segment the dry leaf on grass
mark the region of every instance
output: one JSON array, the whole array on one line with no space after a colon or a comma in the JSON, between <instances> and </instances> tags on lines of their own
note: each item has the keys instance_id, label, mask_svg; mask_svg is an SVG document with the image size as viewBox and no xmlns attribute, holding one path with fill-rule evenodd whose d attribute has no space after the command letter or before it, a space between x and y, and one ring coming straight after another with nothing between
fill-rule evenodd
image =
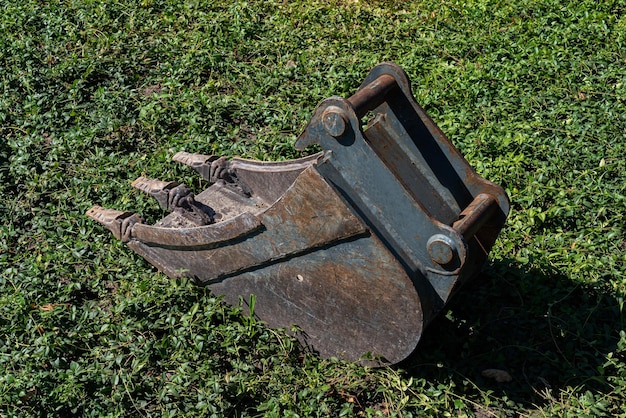
<instances>
[{"instance_id":1,"label":"dry leaf on grass","mask_svg":"<svg viewBox=\"0 0 626 418\"><path fill-rule=\"evenodd\" d=\"M37 307L41 310L45 312L51 312L55 310L55 308L60 306L65 307L69 307L69 304L59 303L47 303L49 304L44 304L39 306L35 305L30 306L32 309L36 309Z\"/></svg>"}]
</instances>

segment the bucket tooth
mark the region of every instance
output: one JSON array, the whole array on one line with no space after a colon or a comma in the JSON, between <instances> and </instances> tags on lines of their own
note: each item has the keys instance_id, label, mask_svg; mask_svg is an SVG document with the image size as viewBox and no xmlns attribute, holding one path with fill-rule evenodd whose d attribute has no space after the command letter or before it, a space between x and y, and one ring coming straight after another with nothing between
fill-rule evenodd
<instances>
[{"instance_id":1,"label":"bucket tooth","mask_svg":"<svg viewBox=\"0 0 626 418\"><path fill-rule=\"evenodd\" d=\"M201 175L203 179L208 181L212 184L221 179L224 179L231 171L230 162L224 157L218 157L213 155L209 155L190 153L181 151L174 155L173 160L184 164L194 169Z\"/></svg>"},{"instance_id":2,"label":"bucket tooth","mask_svg":"<svg viewBox=\"0 0 626 418\"><path fill-rule=\"evenodd\" d=\"M182 151L177 153L173 156L173 160L180 163L184 164L194 169L201 175L204 180L210 181L210 173L211 163L219 158L219 157L212 155L207 155L194 153L190 153Z\"/></svg>"},{"instance_id":3,"label":"bucket tooth","mask_svg":"<svg viewBox=\"0 0 626 418\"><path fill-rule=\"evenodd\" d=\"M132 228L135 224L143 222L142 218L137 213L126 211L120 211L113 209L106 208L98 206L93 206L86 214L89 218L93 219L101 224L111 231L115 238L124 242L128 242L132 237Z\"/></svg>"},{"instance_id":4,"label":"bucket tooth","mask_svg":"<svg viewBox=\"0 0 626 418\"><path fill-rule=\"evenodd\" d=\"M131 185L137 189L155 198L162 209L171 211L175 209L178 202L182 196L191 193L183 184L182 186L177 182L173 181L167 182L155 179L151 179L144 177L140 177L133 181Z\"/></svg>"},{"instance_id":5,"label":"bucket tooth","mask_svg":"<svg viewBox=\"0 0 626 418\"><path fill-rule=\"evenodd\" d=\"M174 155L172 159L178 162L189 166L194 168L200 166L207 164L220 158L214 155L208 155L196 153L192 153L181 151Z\"/></svg>"},{"instance_id":6,"label":"bucket tooth","mask_svg":"<svg viewBox=\"0 0 626 418\"><path fill-rule=\"evenodd\" d=\"M198 226L212 224L214 221L213 217L214 211L209 207L196 201L193 192L183 184L173 181L167 182L155 179L151 179L144 177L138 177L132 184L132 186L156 199L162 209L172 212L176 212L188 219Z\"/></svg>"}]
</instances>

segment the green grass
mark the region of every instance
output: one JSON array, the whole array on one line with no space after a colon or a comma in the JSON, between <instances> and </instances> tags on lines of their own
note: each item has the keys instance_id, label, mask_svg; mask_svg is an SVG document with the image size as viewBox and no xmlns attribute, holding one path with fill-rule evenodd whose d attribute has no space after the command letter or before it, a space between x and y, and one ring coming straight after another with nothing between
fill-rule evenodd
<instances>
[{"instance_id":1,"label":"green grass","mask_svg":"<svg viewBox=\"0 0 626 418\"><path fill-rule=\"evenodd\" d=\"M0 20L0 416L355 416L626 416L626 330L623 306L626 284L626 4L623 0L563 2L555 0L503 1L287 1L216 2L144 0L140 2L3 0ZM179 150L274 160L298 156L291 146L319 100L332 95L350 96L374 64L393 60L409 73L417 99L481 175L504 186L512 199L512 213L481 276L464 288L426 333L417 353L400 367L373 370L305 354L284 332L267 329L190 282L169 280L83 215L92 204L141 212L153 220L163 216L154 203L132 190L129 182L140 175L182 180L197 189L199 179L169 160ZM514 381L499 384L480 375L487 367L508 370Z\"/></svg>"}]
</instances>

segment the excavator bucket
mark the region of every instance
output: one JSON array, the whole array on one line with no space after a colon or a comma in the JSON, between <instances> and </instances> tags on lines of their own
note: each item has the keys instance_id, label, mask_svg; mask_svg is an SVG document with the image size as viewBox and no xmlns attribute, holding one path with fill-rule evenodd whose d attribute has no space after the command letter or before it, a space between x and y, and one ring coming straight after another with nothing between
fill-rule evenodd
<instances>
[{"instance_id":1,"label":"excavator bucket","mask_svg":"<svg viewBox=\"0 0 626 418\"><path fill-rule=\"evenodd\" d=\"M510 201L501 187L478 176L458 151L413 99L409 81L403 70L390 62L376 66L351 98L330 97L322 102L294 146L300 150L317 143L323 151L304 158L281 162L263 162L180 152L172 158L195 169L209 186L196 195L183 184L139 177L132 186L153 196L169 214L154 225L145 224L138 214L94 206L86 214L108 228L113 235L170 277L188 276L234 305L255 295L254 314L272 327L297 327L297 336L305 346L324 357L335 357L370 365L395 364L412 354L424 329L462 283L478 273L505 222Z\"/></svg>"}]
</instances>

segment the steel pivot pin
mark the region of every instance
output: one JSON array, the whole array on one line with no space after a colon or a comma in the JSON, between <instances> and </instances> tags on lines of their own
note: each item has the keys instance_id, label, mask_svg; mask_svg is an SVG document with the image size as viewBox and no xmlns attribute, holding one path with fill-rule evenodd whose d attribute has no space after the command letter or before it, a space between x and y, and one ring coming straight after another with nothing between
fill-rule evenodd
<instances>
[{"instance_id":1,"label":"steel pivot pin","mask_svg":"<svg viewBox=\"0 0 626 418\"><path fill-rule=\"evenodd\" d=\"M432 261L440 265L445 265L449 263L453 260L455 253L454 245L452 240L446 236L441 234L436 234L429 239L427 243L427 247L428 253Z\"/></svg>"},{"instance_id":2,"label":"steel pivot pin","mask_svg":"<svg viewBox=\"0 0 626 418\"><path fill-rule=\"evenodd\" d=\"M322 118L325 129L329 135L336 138L343 135L346 129L346 124L347 124L344 111L340 108L336 106L330 106L322 113Z\"/></svg>"}]
</instances>

